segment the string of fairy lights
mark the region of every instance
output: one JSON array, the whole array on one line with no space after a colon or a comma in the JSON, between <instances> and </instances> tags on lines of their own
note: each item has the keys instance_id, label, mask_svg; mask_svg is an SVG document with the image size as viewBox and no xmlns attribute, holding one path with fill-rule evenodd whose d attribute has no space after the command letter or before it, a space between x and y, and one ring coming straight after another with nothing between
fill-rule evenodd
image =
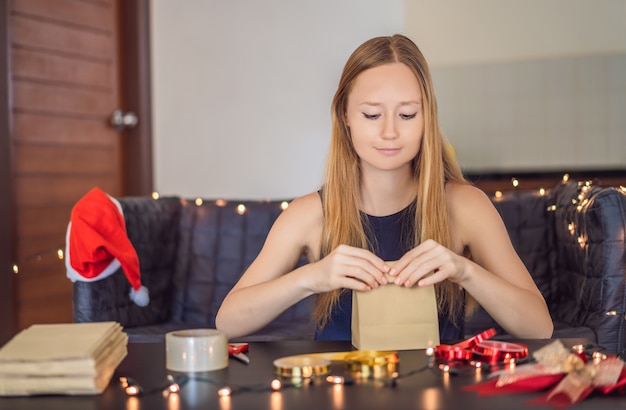
<instances>
[{"instance_id":1,"label":"string of fairy lights","mask_svg":"<svg viewBox=\"0 0 626 410\"><path fill-rule=\"evenodd\" d=\"M35 261L41 261L55 253L57 260L63 261L65 257L64 246L60 246L45 250L19 261L12 263L9 270L15 275L20 275L22 272L20 266ZM588 194L591 190L592 186L592 181L584 181L579 183L578 197L571 199L573 205L577 205L577 211L581 211L589 202ZM586 239L583 234L579 234L576 226L574 222L568 222L568 229L571 235L576 236L578 244L583 249L586 245ZM247 211L246 204L240 203L235 208L235 212L240 215L244 215ZM493 195L493 200L497 202L505 195L502 191L498 190ZM223 207L227 205L228 201L220 199L213 201L216 206ZM514 189L518 189L521 181L517 178L512 178L511 183ZM196 198L193 202L198 208L207 202L201 198ZM284 211L290 204L286 201L282 201L279 206ZM553 204L547 207L547 211L557 211L557 204ZM539 188L536 193L541 196L545 195L547 191L543 188ZM570 178L569 174L565 173L562 178L562 182L568 182ZM154 200L158 200L160 196L157 192L153 192L151 196ZM626 195L626 186L619 186L619 190ZM619 313L610 311L605 314L609 315L616 315ZM186 203L188 200L181 200Z\"/></svg>"},{"instance_id":2,"label":"string of fairy lights","mask_svg":"<svg viewBox=\"0 0 626 410\"><path fill-rule=\"evenodd\" d=\"M13 262L10 267L10 271L15 275L18 275L22 273L21 267L28 263L42 261L46 258L54 254L56 255L56 259L63 261L65 258L64 244L40 251L35 254L29 256L18 261ZM240 202L235 208L235 212L240 215L244 215L247 211L246 205ZM224 207L227 205L228 201L221 199L214 200L215 206ZM204 205L206 201L201 198L197 198L192 202L198 207ZM285 210L289 205L288 201L283 201L279 203L280 210ZM157 192L153 192L151 196L154 200L158 200L160 196ZM182 201L186 202L188 201L184 200Z\"/></svg>"},{"instance_id":3,"label":"string of fairy lights","mask_svg":"<svg viewBox=\"0 0 626 410\"><path fill-rule=\"evenodd\" d=\"M192 374L176 375L167 374L167 381L163 384L149 388L145 388L134 379L124 376L119 378L120 385L126 395L140 397L160 393L165 397L178 394L185 385L192 381L211 385L217 389L217 396L222 399L227 399L231 396L252 392L277 392L293 388L299 388L307 386L322 386L326 385L341 386L349 386L355 384L371 383L384 387L396 387L399 381L425 371L432 370L446 378L464 371L477 374L489 371L490 366L484 363L472 361L466 365L452 365L445 363L437 363L434 354L434 348L425 349L426 363L422 366L403 373L393 371L381 377L372 377L373 371L367 376L363 377L360 372L354 373L348 371L346 376L335 374L325 374L308 377L275 377L268 383L264 383L241 385L226 385L221 382L205 376L197 376Z\"/></svg>"},{"instance_id":4,"label":"string of fairy lights","mask_svg":"<svg viewBox=\"0 0 626 410\"><path fill-rule=\"evenodd\" d=\"M224 385L219 382L208 377L185 375L167 375L167 381L161 385L146 388L130 377L119 377L119 383L127 396L142 396L160 393L165 397L170 396L176 396L185 385L190 382L205 383L212 385L217 389L217 396L226 399L235 394L240 394L248 392L275 392L292 388L297 388L307 385L335 385L339 386L350 385L360 381L352 377L331 374L320 378L296 379L288 379L274 378L268 383L245 385ZM427 364L423 366L405 373L392 372L388 377L374 381L386 387L395 387L399 380L427 370L433 370L441 373L445 378L459 373L459 369L445 364L436 365L432 359L433 351L426 348ZM62 245L38 253L21 261L17 261L11 265L11 272L16 275L22 274L21 266L29 262L42 260L47 256L54 255L59 260L64 260L65 254ZM582 210L589 202L588 195L592 187L591 181L580 182L577 197L572 198L572 204L577 206L578 211ZM476 372L477 376L488 370L488 366L480 362L469 363L468 368ZM247 210L245 204L238 204L234 211L243 216ZM575 222L569 222L568 227L569 231L573 236L578 234ZM203 206L207 201L198 198L192 201L197 206ZM520 181L514 177L511 181L513 188L520 188ZM227 205L227 200L216 200L214 205L222 207ZM495 201L504 196L503 191L496 191L493 196ZM582 235L577 240L581 247L585 247L585 239ZM545 188L539 188L536 192L541 196L547 195ZM616 316L621 313L614 311L607 311L606 316ZM288 206L288 201L280 202L280 206L284 211ZM550 205L547 211L557 211L557 205ZM154 200L158 200L160 196L156 192L151 195ZM626 195L626 187L620 185L619 189ZM565 174L562 179L566 183L569 179L569 175ZM515 362L508 365L514 366Z\"/></svg>"},{"instance_id":5,"label":"string of fairy lights","mask_svg":"<svg viewBox=\"0 0 626 410\"><path fill-rule=\"evenodd\" d=\"M217 389L216 394L220 400L228 400L231 396L254 392L258 393L269 392L278 392L293 388L333 386L340 389L344 386L369 384L375 386L395 388L404 379L429 370L442 379L444 385L449 383L449 378L460 375L473 377L475 382L481 382L485 375L497 370L515 371L517 365L532 362L534 358L528 357L517 359L504 356L503 361L493 362L470 359L466 360L444 360L438 359L434 347L430 346L424 350L425 358L425 364L399 374L397 366L389 367L389 363L375 365L367 364L368 372L358 371L354 372L346 362L345 375L322 373L308 376L288 377L277 376L268 383L262 383L242 385L225 384L206 375L195 375L191 373L176 375L167 374L167 383L149 388L145 388L132 378L124 377L119 378L120 386L128 397L140 397L160 393L165 398L177 397L182 388L189 382L206 383ZM602 348L591 344L572 346L572 351L583 354L595 363L608 359L608 355L602 352ZM303 370L298 374L308 373ZM395 364L399 364L399 359Z\"/></svg>"}]
</instances>

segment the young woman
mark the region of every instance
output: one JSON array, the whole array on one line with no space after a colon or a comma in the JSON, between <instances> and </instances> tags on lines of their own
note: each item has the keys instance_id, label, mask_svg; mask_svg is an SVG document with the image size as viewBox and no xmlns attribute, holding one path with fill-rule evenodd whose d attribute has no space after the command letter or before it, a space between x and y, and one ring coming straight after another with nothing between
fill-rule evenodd
<instances>
[{"instance_id":1,"label":"young woman","mask_svg":"<svg viewBox=\"0 0 626 410\"><path fill-rule=\"evenodd\" d=\"M259 255L224 300L216 319L217 327L231 337L244 336L262 328L290 306L313 294L317 295L314 318L318 325L316 339L351 340L351 290L368 291L386 283L389 276L396 286L435 286L439 312L440 340L463 339L463 319L466 305L478 302L511 335L526 338L551 338L553 326L545 301L513 248L501 218L486 195L466 182L439 129L435 96L427 63L417 46L404 35L374 38L357 47L346 63L332 105L332 136L324 183L320 190L294 200L275 222ZM294 269L303 252L311 263ZM385 261L396 261L390 269Z\"/></svg>"}]
</instances>

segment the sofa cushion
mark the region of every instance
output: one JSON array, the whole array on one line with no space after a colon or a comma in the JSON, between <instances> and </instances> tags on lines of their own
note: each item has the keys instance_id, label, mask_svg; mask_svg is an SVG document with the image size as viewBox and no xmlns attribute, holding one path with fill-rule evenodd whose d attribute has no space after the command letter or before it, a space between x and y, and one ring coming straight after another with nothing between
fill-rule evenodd
<instances>
[{"instance_id":1,"label":"sofa cushion","mask_svg":"<svg viewBox=\"0 0 626 410\"><path fill-rule=\"evenodd\" d=\"M626 275L626 192L613 188L603 188L596 185L566 183L556 189L556 230L558 258L558 309L553 313L557 319L572 327L589 326L597 329L597 342L609 350L616 352L623 349L625 341L625 323L626 302L624 294L624 279Z\"/></svg>"},{"instance_id":2,"label":"sofa cushion","mask_svg":"<svg viewBox=\"0 0 626 410\"><path fill-rule=\"evenodd\" d=\"M552 192L537 191L512 191L504 193L500 198L493 198L494 205L500 214L506 227L513 246L537 285L549 306L553 305L557 297L556 281L553 274L556 267L556 249L554 245L554 214L549 208L554 201Z\"/></svg>"},{"instance_id":3,"label":"sofa cushion","mask_svg":"<svg viewBox=\"0 0 626 410\"><path fill-rule=\"evenodd\" d=\"M124 214L128 236L136 250L139 257L142 284L148 288L150 295L150 304L145 307L139 307L129 299L130 285L121 269L105 279L93 282L75 282L73 296L74 310L74 322L86 322L116 320L126 327L130 327L160 323L169 320L170 313L172 274L174 270L178 227L180 212L180 201L176 198L162 198L158 200L147 199L143 197L127 197L120 201Z\"/></svg>"},{"instance_id":4,"label":"sofa cushion","mask_svg":"<svg viewBox=\"0 0 626 410\"><path fill-rule=\"evenodd\" d=\"M262 202L256 201L221 203L217 201L205 201L200 205L176 198L159 199L126 197L119 199L124 210L129 238L138 251L143 283L150 289L150 305L141 309L128 298L130 286L123 272L119 271L104 280L93 282L75 282L74 287L74 320L78 322L115 320L123 325L132 340L162 340L165 333L172 330L215 326L215 316L225 296L257 255L272 224L281 211L281 201ZM515 191L504 193L500 199L492 199L504 222L514 246L547 300L555 325L554 337L585 337L603 346L611 353L620 352L624 347L626 301L624 279L626 275L626 190L570 182L559 184L542 195L539 191ZM263 329L245 340L305 339L313 337L314 329L311 320L311 299L306 299L289 309ZM483 309L466 321L466 335L473 335L489 327L498 327ZM508 337L501 328L499 337ZM307 263L302 257L299 264Z\"/></svg>"},{"instance_id":5,"label":"sofa cushion","mask_svg":"<svg viewBox=\"0 0 626 410\"><path fill-rule=\"evenodd\" d=\"M183 201L179 230L179 242L174 280L173 321L206 326L211 328L215 327L215 317L224 298L257 256L274 221L282 211L281 201L235 201L231 202L207 201L200 204ZM265 328L246 339L271 339L279 336L299 339L312 337L310 300L304 300L286 311ZM307 263L303 257L299 264Z\"/></svg>"},{"instance_id":6,"label":"sofa cushion","mask_svg":"<svg viewBox=\"0 0 626 410\"><path fill-rule=\"evenodd\" d=\"M529 190L517 190L505 192L500 196L490 198L503 220L513 246L546 300L549 307L554 305L557 298L557 283L554 273L556 269L556 249L554 245L554 214L549 208L554 201L551 191ZM506 336L506 332L491 317L480 305L474 312L468 312L465 325L466 336L472 336L488 328L495 328L499 335Z\"/></svg>"}]
</instances>

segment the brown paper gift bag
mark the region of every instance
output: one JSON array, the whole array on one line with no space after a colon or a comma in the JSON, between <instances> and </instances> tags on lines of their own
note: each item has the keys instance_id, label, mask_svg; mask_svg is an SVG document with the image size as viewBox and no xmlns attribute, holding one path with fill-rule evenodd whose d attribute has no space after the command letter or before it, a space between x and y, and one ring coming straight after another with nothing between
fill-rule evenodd
<instances>
[{"instance_id":1,"label":"brown paper gift bag","mask_svg":"<svg viewBox=\"0 0 626 410\"><path fill-rule=\"evenodd\" d=\"M411 288L395 285L391 279L390 283L367 292L353 291L352 308L352 344L359 350L399 350L422 349L439 344L439 329L437 307L434 286L422 287L415 286Z\"/></svg>"}]
</instances>

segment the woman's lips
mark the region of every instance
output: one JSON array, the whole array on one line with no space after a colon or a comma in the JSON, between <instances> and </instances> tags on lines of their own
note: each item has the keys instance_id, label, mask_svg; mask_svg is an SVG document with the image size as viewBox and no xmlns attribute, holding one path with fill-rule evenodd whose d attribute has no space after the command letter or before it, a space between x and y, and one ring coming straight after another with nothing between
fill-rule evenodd
<instances>
[{"instance_id":1,"label":"woman's lips","mask_svg":"<svg viewBox=\"0 0 626 410\"><path fill-rule=\"evenodd\" d=\"M400 148L376 148L378 152L379 152L384 155L391 156L397 154L399 151L400 153Z\"/></svg>"}]
</instances>

